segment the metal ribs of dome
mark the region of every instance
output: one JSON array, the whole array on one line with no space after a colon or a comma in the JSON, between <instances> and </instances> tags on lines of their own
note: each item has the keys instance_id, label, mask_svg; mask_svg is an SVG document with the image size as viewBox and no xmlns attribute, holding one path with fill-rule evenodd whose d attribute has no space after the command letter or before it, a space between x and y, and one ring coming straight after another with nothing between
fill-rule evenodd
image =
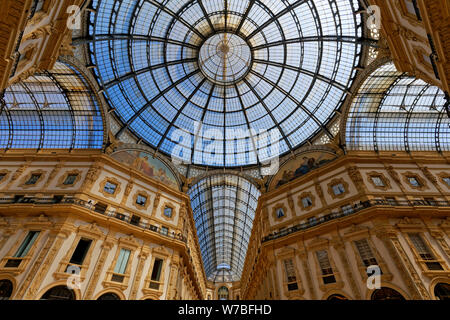
<instances>
[{"instance_id":1,"label":"metal ribs of dome","mask_svg":"<svg viewBox=\"0 0 450 320\"><path fill-rule=\"evenodd\" d=\"M291 1L283 0L235 0L213 1L189 0L178 1L132 0L93 0L91 5L93 10L89 15L87 47L94 72L114 113L123 124L116 136L120 136L127 129L150 146L170 156L179 146L186 161L199 165L229 167L259 164L275 156L286 153L307 143L319 133L324 131L331 137L326 125L334 118L355 78L361 57L363 23L357 0L310 0ZM242 75L237 74L233 81L213 81L202 72L199 63L201 46L213 36L225 33L243 40L249 47L252 62ZM266 130L276 139L271 146L262 144L255 133ZM270 149L277 144L278 150Z\"/></svg>"}]
</instances>

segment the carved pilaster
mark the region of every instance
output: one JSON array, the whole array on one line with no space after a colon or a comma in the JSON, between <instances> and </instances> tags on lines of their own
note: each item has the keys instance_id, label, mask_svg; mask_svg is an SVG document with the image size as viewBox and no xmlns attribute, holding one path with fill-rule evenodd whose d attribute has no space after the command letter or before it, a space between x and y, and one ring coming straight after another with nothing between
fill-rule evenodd
<instances>
[{"instance_id":1,"label":"carved pilaster","mask_svg":"<svg viewBox=\"0 0 450 320\"><path fill-rule=\"evenodd\" d=\"M139 288L139 284L141 280L142 276L143 269L149 254L148 252L142 250L138 257L139 259L138 265L136 270L137 270L134 281L133 282L131 291L129 299L132 300L136 300L137 293Z\"/></svg>"},{"instance_id":2,"label":"carved pilaster","mask_svg":"<svg viewBox=\"0 0 450 320\"><path fill-rule=\"evenodd\" d=\"M322 188L318 180L315 180L315 190L321 201L323 207L326 207L327 205Z\"/></svg>"},{"instance_id":3,"label":"carved pilaster","mask_svg":"<svg viewBox=\"0 0 450 320\"><path fill-rule=\"evenodd\" d=\"M50 268L53 264L55 258L65 240L68 237L69 233L68 231L63 231L56 234L56 240L53 245L44 262L38 273L36 273L34 278L28 291L25 296L25 300L32 299L37 299L40 297L37 297L38 291L41 286L43 280L47 274Z\"/></svg>"},{"instance_id":4,"label":"carved pilaster","mask_svg":"<svg viewBox=\"0 0 450 320\"><path fill-rule=\"evenodd\" d=\"M152 216L155 216L156 215L156 211L159 206L160 201L161 197L161 194L159 193L157 193L155 197L155 198L152 211Z\"/></svg>"},{"instance_id":5,"label":"carved pilaster","mask_svg":"<svg viewBox=\"0 0 450 320\"><path fill-rule=\"evenodd\" d=\"M92 187L94 183L99 177L102 167L100 164L96 163L94 163L90 168L87 174L86 173L86 177L82 187L83 190L90 190Z\"/></svg>"},{"instance_id":6,"label":"carved pilaster","mask_svg":"<svg viewBox=\"0 0 450 320\"><path fill-rule=\"evenodd\" d=\"M302 264L303 272L306 278L307 285L309 289L311 297L310 296L311 300L316 300L317 296L313 285L313 282L308 261L308 257L307 252L304 251L299 253L299 258Z\"/></svg>"},{"instance_id":7,"label":"carved pilaster","mask_svg":"<svg viewBox=\"0 0 450 320\"><path fill-rule=\"evenodd\" d=\"M450 256L450 249L446 241L442 232L436 231L431 231L431 235L439 244L442 249L446 254L449 258Z\"/></svg>"},{"instance_id":8,"label":"carved pilaster","mask_svg":"<svg viewBox=\"0 0 450 320\"><path fill-rule=\"evenodd\" d=\"M134 185L134 183L131 179L131 181L129 181L124 191L124 194L121 203L123 205L125 205L127 201L132 189Z\"/></svg>"},{"instance_id":9,"label":"carved pilaster","mask_svg":"<svg viewBox=\"0 0 450 320\"><path fill-rule=\"evenodd\" d=\"M28 169L31 163L31 161L28 161L25 163L14 172L10 180L7 185L4 189L7 190L11 187L13 183L19 179L21 175L25 172L26 169Z\"/></svg>"},{"instance_id":10,"label":"carved pilaster","mask_svg":"<svg viewBox=\"0 0 450 320\"><path fill-rule=\"evenodd\" d=\"M99 278L101 274L107 257L111 249L113 244L110 242L105 241L102 245L102 249L101 253L94 270L91 278L88 284L87 285L87 289L84 298L84 300L91 300L93 296L94 291L97 285Z\"/></svg>"},{"instance_id":11,"label":"carved pilaster","mask_svg":"<svg viewBox=\"0 0 450 320\"><path fill-rule=\"evenodd\" d=\"M58 163L55 167L50 173L45 184L44 185L42 189L46 189L50 184L51 182L56 176L61 169L62 167L63 169L64 165L63 163Z\"/></svg>"},{"instance_id":12,"label":"carved pilaster","mask_svg":"<svg viewBox=\"0 0 450 320\"><path fill-rule=\"evenodd\" d=\"M50 249L53 245L57 236L57 233L50 233L46 242L44 246L41 250L36 260L30 269L26 277L14 298L18 300L22 300L27 290L31 283L38 273L40 267L48 253Z\"/></svg>"},{"instance_id":13,"label":"carved pilaster","mask_svg":"<svg viewBox=\"0 0 450 320\"><path fill-rule=\"evenodd\" d=\"M1 250L9 239L15 232L14 230L8 227L7 228L0 237L0 250ZM0 224L1 227L4 228L4 226ZM4 225L8 226L10 225L6 224Z\"/></svg>"},{"instance_id":14,"label":"carved pilaster","mask_svg":"<svg viewBox=\"0 0 450 320\"><path fill-rule=\"evenodd\" d=\"M335 238L332 242L332 245L334 248L338 253L341 261L344 267L346 276L348 280L353 292L356 299L360 300L362 299L362 295L361 294L360 289L357 285L352 273L350 264L348 260L347 255L345 248L345 243L340 239Z\"/></svg>"},{"instance_id":15,"label":"carved pilaster","mask_svg":"<svg viewBox=\"0 0 450 320\"><path fill-rule=\"evenodd\" d=\"M388 250L395 263L399 269L401 275L405 283L409 289L411 295L413 299L430 299L428 294L418 275L413 266L409 260L398 239L396 233L392 230L388 230L382 229L376 231L376 236L380 239Z\"/></svg>"},{"instance_id":16,"label":"carved pilaster","mask_svg":"<svg viewBox=\"0 0 450 320\"><path fill-rule=\"evenodd\" d=\"M172 257L170 265L169 288L168 286L167 300L175 300L177 296L178 292L177 291L177 282L178 272L179 268L180 258L178 254L174 254Z\"/></svg>"}]
</instances>

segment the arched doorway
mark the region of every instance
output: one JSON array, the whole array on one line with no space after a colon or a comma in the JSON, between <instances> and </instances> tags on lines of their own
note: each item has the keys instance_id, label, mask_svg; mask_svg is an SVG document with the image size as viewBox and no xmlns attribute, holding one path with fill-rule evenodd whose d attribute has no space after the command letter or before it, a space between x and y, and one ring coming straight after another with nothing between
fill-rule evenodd
<instances>
[{"instance_id":1,"label":"arched doorway","mask_svg":"<svg viewBox=\"0 0 450 320\"><path fill-rule=\"evenodd\" d=\"M0 300L9 300L10 296L11 297L13 290L13 283L9 280L3 279L5 280L0 280Z\"/></svg>"},{"instance_id":2,"label":"arched doorway","mask_svg":"<svg viewBox=\"0 0 450 320\"><path fill-rule=\"evenodd\" d=\"M227 287L223 286L220 289L219 287L218 294L218 299L221 300L228 300L229 298L229 291Z\"/></svg>"},{"instance_id":3,"label":"arched doorway","mask_svg":"<svg viewBox=\"0 0 450 320\"><path fill-rule=\"evenodd\" d=\"M117 294L110 292L108 293L106 293L100 296L97 300L121 300L119 296Z\"/></svg>"},{"instance_id":4,"label":"arched doorway","mask_svg":"<svg viewBox=\"0 0 450 320\"><path fill-rule=\"evenodd\" d=\"M345 296L338 294L332 294L334 295L330 295L327 299L327 300L332 301L339 301L348 300Z\"/></svg>"},{"instance_id":5,"label":"arched doorway","mask_svg":"<svg viewBox=\"0 0 450 320\"><path fill-rule=\"evenodd\" d=\"M405 298L397 291L391 288L385 287L381 287L383 288L378 289L373 292L371 296L371 300L405 300Z\"/></svg>"},{"instance_id":6,"label":"arched doorway","mask_svg":"<svg viewBox=\"0 0 450 320\"><path fill-rule=\"evenodd\" d=\"M450 300L450 284L446 283L439 283L435 286L434 290L434 293L437 299L442 300Z\"/></svg>"},{"instance_id":7,"label":"arched doorway","mask_svg":"<svg viewBox=\"0 0 450 320\"><path fill-rule=\"evenodd\" d=\"M74 291L70 289L66 286L60 285L62 286L57 286L50 289L41 297L41 300L76 300L76 297Z\"/></svg>"}]
</instances>

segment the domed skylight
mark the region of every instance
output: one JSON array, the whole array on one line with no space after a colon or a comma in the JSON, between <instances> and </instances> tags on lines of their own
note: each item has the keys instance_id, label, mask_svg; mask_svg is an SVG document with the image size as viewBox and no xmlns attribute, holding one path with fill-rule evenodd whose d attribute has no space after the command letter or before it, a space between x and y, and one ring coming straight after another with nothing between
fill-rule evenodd
<instances>
[{"instance_id":1,"label":"domed skylight","mask_svg":"<svg viewBox=\"0 0 450 320\"><path fill-rule=\"evenodd\" d=\"M183 156L184 161L200 165L233 167L260 163L274 156L286 153L308 142L319 133L324 132L330 136L327 126L336 115L351 86L361 59L361 41L363 25L357 0L299 0L223 0L159 0L94 0L89 18L89 50L94 72L112 109L123 125L117 136L128 129L150 146L169 155ZM271 143L257 137L260 132L269 132Z\"/></svg>"}]
</instances>

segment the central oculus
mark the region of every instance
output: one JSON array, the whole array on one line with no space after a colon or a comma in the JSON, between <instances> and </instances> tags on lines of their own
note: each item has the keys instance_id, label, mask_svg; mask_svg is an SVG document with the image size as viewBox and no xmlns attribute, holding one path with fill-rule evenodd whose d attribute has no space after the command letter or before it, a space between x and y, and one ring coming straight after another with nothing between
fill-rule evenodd
<instances>
[{"instance_id":1,"label":"central oculus","mask_svg":"<svg viewBox=\"0 0 450 320\"><path fill-rule=\"evenodd\" d=\"M208 79L217 84L226 85L231 85L237 83L245 77L249 71L252 61L251 49L244 39L234 34L228 33L220 33L212 36L205 41L200 50L199 57L199 65L202 72Z\"/></svg>"}]
</instances>

